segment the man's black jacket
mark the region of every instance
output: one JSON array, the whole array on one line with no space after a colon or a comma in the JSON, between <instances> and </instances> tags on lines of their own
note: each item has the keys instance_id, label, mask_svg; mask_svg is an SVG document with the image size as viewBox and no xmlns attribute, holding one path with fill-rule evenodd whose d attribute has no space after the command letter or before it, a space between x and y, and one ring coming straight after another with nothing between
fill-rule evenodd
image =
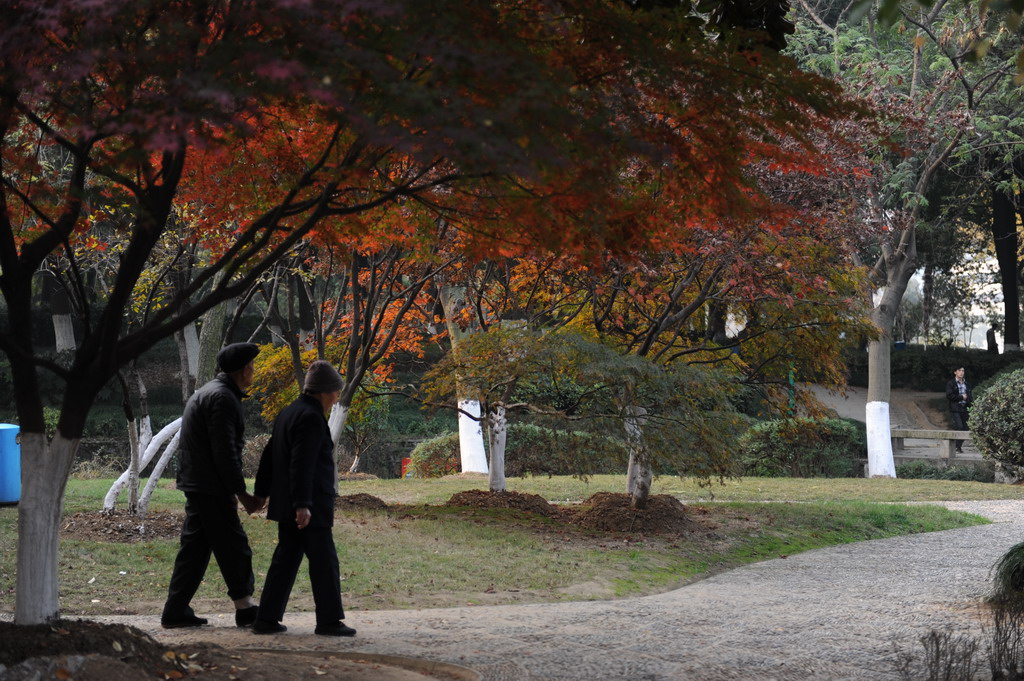
<instances>
[{"instance_id":1,"label":"man's black jacket","mask_svg":"<svg viewBox=\"0 0 1024 681\"><path fill-rule=\"evenodd\" d=\"M245 395L226 374L222 373L196 391L188 401L183 414L179 447L179 471L177 477L177 488L183 491L228 496L245 492L246 486L242 471L242 452L244 444L244 417L241 400Z\"/></svg>"}]
</instances>

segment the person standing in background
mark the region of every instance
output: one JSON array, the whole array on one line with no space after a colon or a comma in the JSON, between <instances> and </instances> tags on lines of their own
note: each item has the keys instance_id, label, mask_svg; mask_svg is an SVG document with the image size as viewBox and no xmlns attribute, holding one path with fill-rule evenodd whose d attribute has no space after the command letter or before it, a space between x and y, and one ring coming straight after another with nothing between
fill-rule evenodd
<instances>
[{"instance_id":1,"label":"person standing in background","mask_svg":"<svg viewBox=\"0 0 1024 681\"><path fill-rule=\"evenodd\" d=\"M204 577L212 554L216 559L236 609L235 622L238 627L252 626L258 607L253 599L254 581L251 549L238 515L239 501L249 514L262 507L264 501L247 493L242 470L242 453L244 442L244 416L241 402L255 377L253 361L260 350L253 343L235 343L224 347L216 357L221 373L197 390L187 402L182 418L177 486L186 495L185 515L180 542L161 619L163 628L199 627L208 623L207 619L196 616L190 604Z\"/></svg>"},{"instance_id":2,"label":"person standing in background","mask_svg":"<svg viewBox=\"0 0 1024 681\"><path fill-rule=\"evenodd\" d=\"M946 387L946 395L952 419L954 430L963 431L968 430L968 411L971 400L971 394L970 389L965 379L965 370L962 366L953 371L953 378L948 381ZM955 452L962 453L963 440L955 440Z\"/></svg>"},{"instance_id":3,"label":"person standing in background","mask_svg":"<svg viewBox=\"0 0 1024 681\"><path fill-rule=\"evenodd\" d=\"M992 323L986 334L987 352L995 354L999 354L999 348L996 336L998 330L998 326L996 323Z\"/></svg>"},{"instance_id":4,"label":"person standing in background","mask_svg":"<svg viewBox=\"0 0 1024 681\"><path fill-rule=\"evenodd\" d=\"M278 542L265 581L253 630L254 634L276 634L288 630L281 622L303 555L307 558L316 616L315 634L325 636L355 636L356 630L344 624L339 563L333 537L333 528L337 475L334 457L334 447L326 416L340 396L344 379L328 361L318 360L311 363L305 376L303 393L275 418L271 438L262 454L255 484L255 493L260 497L269 496L268 518L278 522Z\"/></svg>"}]
</instances>

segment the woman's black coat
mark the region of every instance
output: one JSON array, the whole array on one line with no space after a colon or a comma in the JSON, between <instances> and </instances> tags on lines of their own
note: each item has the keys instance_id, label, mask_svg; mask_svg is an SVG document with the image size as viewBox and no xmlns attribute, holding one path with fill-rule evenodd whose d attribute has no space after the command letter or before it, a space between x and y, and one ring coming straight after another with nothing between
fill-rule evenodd
<instances>
[{"instance_id":1,"label":"woman's black coat","mask_svg":"<svg viewBox=\"0 0 1024 681\"><path fill-rule=\"evenodd\" d=\"M320 403L316 398L301 394L295 401L281 412L275 420L271 438L262 455L255 483L255 495L269 498L268 518L280 522L295 522L295 509L305 507L311 511L310 527L329 527L333 525L336 469L333 457L333 446L327 421Z\"/></svg>"}]
</instances>

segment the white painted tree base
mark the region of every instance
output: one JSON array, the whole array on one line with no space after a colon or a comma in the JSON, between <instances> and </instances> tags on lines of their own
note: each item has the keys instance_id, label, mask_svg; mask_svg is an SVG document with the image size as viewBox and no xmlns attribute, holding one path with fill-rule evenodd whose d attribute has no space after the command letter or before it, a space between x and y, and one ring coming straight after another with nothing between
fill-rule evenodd
<instances>
[{"instance_id":1,"label":"white painted tree base","mask_svg":"<svg viewBox=\"0 0 1024 681\"><path fill-rule=\"evenodd\" d=\"M475 400L464 400L457 403L460 410L458 416L461 468L462 472L489 473L488 465L480 422L480 403ZM463 410L472 416L462 413Z\"/></svg>"},{"instance_id":2,"label":"white painted tree base","mask_svg":"<svg viewBox=\"0 0 1024 681\"><path fill-rule=\"evenodd\" d=\"M892 448L889 406L888 402L877 401L867 403L865 412L867 432L868 466L867 477L896 477Z\"/></svg>"}]
</instances>

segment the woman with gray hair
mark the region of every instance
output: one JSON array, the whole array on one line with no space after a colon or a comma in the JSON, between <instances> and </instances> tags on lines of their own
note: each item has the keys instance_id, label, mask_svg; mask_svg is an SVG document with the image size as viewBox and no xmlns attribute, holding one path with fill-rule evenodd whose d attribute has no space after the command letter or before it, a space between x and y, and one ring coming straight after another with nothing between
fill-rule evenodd
<instances>
[{"instance_id":1,"label":"woman with gray hair","mask_svg":"<svg viewBox=\"0 0 1024 681\"><path fill-rule=\"evenodd\" d=\"M332 532L334 512L336 470L333 455L334 446L325 415L340 397L344 379L328 361L318 360L310 364L305 376L303 393L275 419L271 438L263 452L255 483L255 494L260 497L269 496L268 518L278 522L278 541L262 593L253 632L257 634L281 633L287 629L281 622L302 557L307 557L316 615L315 634L327 636L353 636L357 631L345 625L340 586L340 569Z\"/></svg>"}]
</instances>

